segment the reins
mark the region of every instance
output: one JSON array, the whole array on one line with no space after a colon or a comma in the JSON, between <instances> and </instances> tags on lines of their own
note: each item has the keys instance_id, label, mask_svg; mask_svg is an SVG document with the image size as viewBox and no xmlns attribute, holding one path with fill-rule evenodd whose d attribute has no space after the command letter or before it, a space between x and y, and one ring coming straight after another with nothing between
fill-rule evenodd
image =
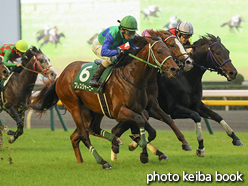
<instances>
[{"instance_id":1,"label":"reins","mask_svg":"<svg viewBox=\"0 0 248 186\"><path fill-rule=\"evenodd\" d=\"M219 64L213 54L211 50L211 46L215 45L216 43L220 43L220 41L217 41L215 42L210 45L208 45L207 61L207 63L208 65L210 60L211 60L216 69L208 68L204 66L194 63L194 65L195 65L204 70L209 70L210 72L214 71L218 73L219 74L223 75L223 71L222 66L228 62L228 61L232 61L229 59L225 60L222 64ZM221 72L219 71L220 69L221 71Z\"/></svg>"},{"instance_id":2,"label":"reins","mask_svg":"<svg viewBox=\"0 0 248 186\"><path fill-rule=\"evenodd\" d=\"M153 51L152 48L157 42L158 42L160 41L156 41L151 45L149 42L149 48L148 61L146 61L130 53L128 55L134 58L135 59L136 59L157 69L159 69L160 73L162 73L162 67L164 64L168 59L173 58L172 56L167 56L161 63L157 60ZM147 86L141 87L137 86L134 84L129 80L128 79L123 73L122 71L121 76L122 78L129 83L135 87L139 89L145 89L146 87ZM149 61L150 56L151 56L153 60L157 65L151 64Z\"/></svg>"},{"instance_id":3,"label":"reins","mask_svg":"<svg viewBox=\"0 0 248 186\"><path fill-rule=\"evenodd\" d=\"M157 60L153 51L152 48L157 42L158 42L160 41L156 41L151 45L149 42L149 48L148 61L146 61L134 55L129 53L128 55L138 60L147 64L148 64L148 65L160 70L160 73L162 73L163 69L162 71L162 67L166 61L170 58L174 58L171 56L167 56L161 63ZM153 60L157 65L151 64L149 61L150 56L151 56Z\"/></svg>"},{"instance_id":4,"label":"reins","mask_svg":"<svg viewBox=\"0 0 248 186\"><path fill-rule=\"evenodd\" d=\"M38 74L39 73L44 75L52 65L50 65L45 69L42 68L38 62L37 58L41 55L45 55L42 53L38 54L34 59L35 61L33 65L33 70L31 69L29 69L24 66L22 66L22 68L28 71L30 71ZM41 71L41 72L35 70L35 65L37 65Z\"/></svg>"}]
</instances>

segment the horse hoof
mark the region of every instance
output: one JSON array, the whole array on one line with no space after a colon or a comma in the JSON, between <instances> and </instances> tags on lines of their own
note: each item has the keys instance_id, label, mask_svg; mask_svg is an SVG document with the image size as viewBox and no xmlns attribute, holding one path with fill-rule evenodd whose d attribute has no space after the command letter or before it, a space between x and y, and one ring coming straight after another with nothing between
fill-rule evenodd
<instances>
[{"instance_id":1,"label":"horse hoof","mask_svg":"<svg viewBox=\"0 0 248 186\"><path fill-rule=\"evenodd\" d=\"M138 144L134 141L132 141L129 145L129 150L132 151L133 151L137 148Z\"/></svg>"},{"instance_id":2,"label":"horse hoof","mask_svg":"<svg viewBox=\"0 0 248 186\"><path fill-rule=\"evenodd\" d=\"M161 154L159 157L159 161L165 160L170 158L165 154Z\"/></svg>"},{"instance_id":3,"label":"horse hoof","mask_svg":"<svg viewBox=\"0 0 248 186\"><path fill-rule=\"evenodd\" d=\"M13 135L13 136L17 133L11 130L10 129L7 133L7 135Z\"/></svg>"},{"instance_id":4,"label":"horse hoof","mask_svg":"<svg viewBox=\"0 0 248 186\"><path fill-rule=\"evenodd\" d=\"M234 140L232 141L233 145L238 146L242 146L244 144L239 140Z\"/></svg>"},{"instance_id":5,"label":"horse hoof","mask_svg":"<svg viewBox=\"0 0 248 186\"><path fill-rule=\"evenodd\" d=\"M111 150L115 153L118 154L119 152L119 146L112 145L112 146Z\"/></svg>"},{"instance_id":6,"label":"horse hoof","mask_svg":"<svg viewBox=\"0 0 248 186\"><path fill-rule=\"evenodd\" d=\"M191 151L191 148L189 144L185 145L182 145L182 149L186 151Z\"/></svg>"},{"instance_id":7,"label":"horse hoof","mask_svg":"<svg viewBox=\"0 0 248 186\"><path fill-rule=\"evenodd\" d=\"M119 145L124 145L124 143L121 139L121 138L116 137L116 139Z\"/></svg>"},{"instance_id":8,"label":"horse hoof","mask_svg":"<svg viewBox=\"0 0 248 186\"><path fill-rule=\"evenodd\" d=\"M15 140L14 136L11 136L8 140L9 143L13 143L16 139Z\"/></svg>"},{"instance_id":9,"label":"horse hoof","mask_svg":"<svg viewBox=\"0 0 248 186\"><path fill-rule=\"evenodd\" d=\"M204 157L205 155L205 148L201 149L197 148L196 150L196 154L200 157Z\"/></svg>"},{"instance_id":10,"label":"horse hoof","mask_svg":"<svg viewBox=\"0 0 248 186\"><path fill-rule=\"evenodd\" d=\"M140 156L140 160L143 164L148 163L149 159L148 161L148 154L145 154L141 153Z\"/></svg>"},{"instance_id":11,"label":"horse hoof","mask_svg":"<svg viewBox=\"0 0 248 186\"><path fill-rule=\"evenodd\" d=\"M102 165L103 169L106 169L104 170L108 169L112 169L112 166L108 163L106 163Z\"/></svg>"},{"instance_id":12,"label":"horse hoof","mask_svg":"<svg viewBox=\"0 0 248 186\"><path fill-rule=\"evenodd\" d=\"M115 153L111 150L111 161L117 161L117 154Z\"/></svg>"}]
</instances>

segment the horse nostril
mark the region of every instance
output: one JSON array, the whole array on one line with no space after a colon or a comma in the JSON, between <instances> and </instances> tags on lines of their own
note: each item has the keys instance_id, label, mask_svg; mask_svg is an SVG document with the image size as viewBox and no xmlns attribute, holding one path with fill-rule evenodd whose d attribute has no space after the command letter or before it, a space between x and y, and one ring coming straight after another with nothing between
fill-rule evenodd
<instances>
[{"instance_id":1,"label":"horse nostril","mask_svg":"<svg viewBox=\"0 0 248 186\"><path fill-rule=\"evenodd\" d=\"M186 61L187 66L188 65L192 64L192 61L188 59Z\"/></svg>"},{"instance_id":2,"label":"horse nostril","mask_svg":"<svg viewBox=\"0 0 248 186\"><path fill-rule=\"evenodd\" d=\"M177 69L173 67L171 69L172 72L177 71Z\"/></svg>"}]
</instances>

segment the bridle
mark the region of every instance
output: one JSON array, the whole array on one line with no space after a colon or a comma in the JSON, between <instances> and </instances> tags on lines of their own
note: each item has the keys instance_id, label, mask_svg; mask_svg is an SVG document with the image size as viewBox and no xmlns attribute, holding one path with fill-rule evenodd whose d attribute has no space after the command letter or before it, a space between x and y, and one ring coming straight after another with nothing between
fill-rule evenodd
<instances>
[{"instance_id":1,"label":"bridle","mask_svg":"<svg viewBox=\"0 0 248 186\"><path fill-rule=\"evenodd\" d=\"M207 61L207 64L211 63L209 62L212 61L212 63L215 67L214 69L205 67L197 64L195 63L193 64L199 67L204 70L214 71L221 75L224 75L224 71L222 67L224 65L228 62L232 60L228 59L224 61L224 62L220 64L219 62L218 64L218 62L214 56L211 50L211 46L215 45L216 43L220 43L220 41L217 41L215 42L210 45L208 45Z\"/></svg>"},{"instance_id":2,"label":"bridle","mask_svg":"<svg viewBox=\"0 0 248 186\"><path fill-rule=\"evenodd\" d=\"M185 63L178 59L178 58L182 56L187 55L186 59L183 60L185 61L189 58L189 54L187 53L182 53L184 54L177 55L176 54L173 58L176 63L177 63L180 68L181 68L185 66ZM172 35L168 36L168 37L164 39L164 43L166 44L166 41L171 38L176 38L178 41L178 38L176 36Z\"/></svg>"},{"instance_id":3,"label":"bridle","mask_svg":"<svg viewBox=\"0 0 248 186\"><path fill-rule=\"evenodd\" d=\"M35 60L34 64L33 65L33 70L31 69L29 69L23 66L22 67L26 70L36 73L40 73L44 75L45 75L48 70L52 65L49 65L46 69L42 68L40 64L39 64L37 59L40 55L44 55L45 54L41 53L37 55L34 60ZM36 64L38 67L41 71L41 72L35 70Z\"/></svg>"},{"instance_id":4,"label":"bridle","mask_svg":"<svg viewBox=\"0 0 248 186\"><path fill-rule=\"evenodd\" d=\"M157 42L161 42L160 41L156 41L151 45L149 42L149 47L148 60L146 61L134 55L129 53L128 55L134 58L135 59L136 59L149 65L150 66L154 67L155 68L159 69L160 73L164 72L163 71L162 67L167 60L174 57L170 56L168 56L160 63L156 58L154 53L152 49ZM146 88L146 86L144 87L139 87L135 85L130 81L128 79L124 74L122 71L121 75L123 79L135 87L135 88L142 89ZM149 61L150 56L151 56L153 60L157 65L151 64Z\"/></svg>"}]
</instances>

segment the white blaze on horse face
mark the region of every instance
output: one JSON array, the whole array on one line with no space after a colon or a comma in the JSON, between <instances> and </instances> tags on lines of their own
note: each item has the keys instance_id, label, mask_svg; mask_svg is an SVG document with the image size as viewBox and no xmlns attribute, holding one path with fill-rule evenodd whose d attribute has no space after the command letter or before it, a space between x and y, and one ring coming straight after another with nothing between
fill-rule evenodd
<instances>
[{"instance_id":1,"label":"white blaze on horse face","mask_svg":"<svg viewBox=\"0 0 248 186\"><path fill-rule=\"evenodd\" d=\"M51 66L50 61L47 57L47 56L44 55L45 60L47 65L44 67L43 66L44 70L48 68L47 72L46 73L44 76L48 78L50 80L55 80L57 75L57 74L53 67Z\"/></svg>"},{"instance_id":2,"label":"white blaze on horse face","mask_svg":"<svg viewBox=\"0 0 248 186\"><path fill-rule=\"evenodd\" d=\"M184 54L185 59L186 59L184 67L184 69L182 70L187 71L188 71L193 68L193 60L189 57L188 57L187 53L184 48L180 41L177 39L175 39L175 43L177 44L179 48L181 53Z\"/></svg>"}]
</instances>

